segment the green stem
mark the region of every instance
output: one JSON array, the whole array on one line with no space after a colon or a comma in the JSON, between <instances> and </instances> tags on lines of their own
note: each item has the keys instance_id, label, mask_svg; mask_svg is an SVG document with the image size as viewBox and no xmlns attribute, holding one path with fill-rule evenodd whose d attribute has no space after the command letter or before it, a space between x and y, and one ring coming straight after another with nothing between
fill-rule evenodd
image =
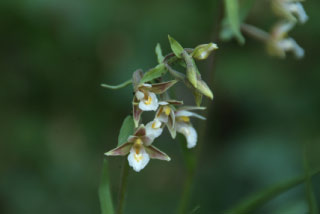
<instances>
[{"instance_id":1,"label":"green stem","mask_svg":"<svg viewBox=\"0 0 320 214\"><path fill-rule=\"evenodd\" d=\"M122 214L123 212L125 199L127 186L129 170L129 167L127 159L124 159L124 162L122 168L122 172L120 181L120 185L118 197L118 204L116 213L118 214Z\"/></svg>"},{"instance_id":2,"label":"green stem","mask_svg":"<svg viewBox=\"0 0 320 214\"><path fill-rule=\"evenodd\" d=\"M183 190L178 208L178 212L179 214L183 214L187 213L187 212L189 201L192 191L193 180L195 172L196 164L196 156L193 151L187 148L186 147L185 138L184 140L183 136L179 135L178 140L180 143L181 148L186 168L186 177L184 181L183 188Z\"/></svg>"}]
</instances>

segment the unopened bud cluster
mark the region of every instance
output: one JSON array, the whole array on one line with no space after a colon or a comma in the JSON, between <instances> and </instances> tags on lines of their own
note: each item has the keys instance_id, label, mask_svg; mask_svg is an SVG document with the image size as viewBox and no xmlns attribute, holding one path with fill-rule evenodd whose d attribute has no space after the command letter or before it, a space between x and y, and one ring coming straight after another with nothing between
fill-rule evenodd
<instances>
[{"instance_id":1,"label":"unopened bud cluster","mask_svg":"<svg viewBox=\"0 0 320 214\"><path fill-rule=\"evenodd\" d=\"M143 169L148 163L150 159L156 159L170 161L169 156L154 146L154 140L162 134L166 126L172 138L176 138L177 133L181 133L185 136L187 144L187 148L192 148L196 146L198 136L196 131L191 122L190 118L192 117L204 120L206 119L202 116L192 111L197 110L203 110L206 108L200 106L203 95L213 100L213 94L209 87L202 79L194 60L205 60L213 50L217 49L217 45L212 43L197 46L195 49L185 49L175 40L169 36L170 45L173 53L163 57L161 51L160 46L157 46L156 52L158 56L159 64L154 68L144 73L142 70L138 70L133 73L132 81L134 93L132 105L133 113L132 111L135 129L133 134L128 137L127 141L111 151L104 153L108 156L126 155L130 166L137 172ZM196 106L184 106L183 101L171 99L167 92L172 89L179 80L191 89L195 97ZM144 111L154 112L154 119L143 125L142 116ZM173 69L170 64L180 62L186 70L185 72L179 72ZM168 81L163 81L163 75L169 73L173 79ZM106 87L115 89L115 87L104 85Z\"/></svg>"}]
</instances>

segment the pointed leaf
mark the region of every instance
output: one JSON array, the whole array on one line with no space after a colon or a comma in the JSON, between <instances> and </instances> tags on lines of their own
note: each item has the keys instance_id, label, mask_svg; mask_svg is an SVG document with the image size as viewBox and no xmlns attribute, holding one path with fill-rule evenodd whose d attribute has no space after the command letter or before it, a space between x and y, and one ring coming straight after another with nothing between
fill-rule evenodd
<instances>
[{"instance_id":1,"label":"pointed leaf","mask_svg":"<svg viewBox=\"0 0 320 214\"><path fill-rule=\"evenodd\" d=\"M101 179L100 183L99 190L98 189L100 203L101 211L102 214L114 214L114 210L112 200L110 188L110 184L108 166L107 159L105 158L103 162Z\"/></svg>"},{"instance_id":2,"label":"pointed leaf","mask_svg":"<svg viewBox=\"0 0 320 214\"><path fill-rule=\"evenodd\" d=\"M164 82L160 83L152 84L152 86L153 87L149 88L149 91L157 94L161 94L168 90L171 87L176 83L178 82L175 80L170 80L172 81Z\"/></svg>"},{"instance_id":3,"label":"pointed leaf","mask_svg":"<svg viewBox=\"0 0 320 214\"><path fill-rule=\"evenodd\" d=\"M155 52L157 56L157 60L160 65L163 61L164 59L164 56L163 56L161 47L159 43L157 43L155 50Z\"/></svg>"},{"instance_id":4,"label":"pointed leaf","mask_svg":"<svg viewBox=\"0 0 320 214\"><path fill-rule=\"evenodd\" d=\"M128 137L133 134L134 130L134 122L132 116L128 115L124 120L122 124L118 138L118 146L122 145L123 143L127 142Z\"/></svg>"},{"instance_id":5,"label":"pointed leaf","mask_svg":"<svg viewBox=\"0 0 320 214\"><path fill-rule=\"evenodd\" d=\"M239 9L238 0L224 0L225 2L225 11L227 18L229 24L233 33L239 42L240 44L244 44L245 40L240 31L240 24L239 13Z\"/></svg>"},{"instance_id":6,"label":"pointed leaf","mask_svg":"<svg viewBox=\"0 0 320 214\"><path fill-rule=\"evenodd\" d=\"M140 84L143 83L148 82L155 79L160 77L166 73L168 71L165 68L164 63L163 65L162 63L158 65L150 70L146 72L141 80Z\"/></svg>"},{"instance_id":7,"label":"pointed leaf","mask_svg":"<svg viewBox=\"0 0 320 214\"><path fill-rule=\"evenodd\" d=\"M169 161L171 160L169 156L155 147L153 146L147 146L149 147L145 147L147 153L149 154L150 158L156 159Z\"/></svg>"},{"instance_id":8,"label":"pointed leaf","mask_svg":"<svg viewBox=\"0 0 320 214\"><path fill-rule=\"evenodd\" d=\"M181 55L184 50L182 46L173 38L169 35L168 36L169 42L172 50L175 55L179 58L181 58Z\"/></svg>"}]
</instances>

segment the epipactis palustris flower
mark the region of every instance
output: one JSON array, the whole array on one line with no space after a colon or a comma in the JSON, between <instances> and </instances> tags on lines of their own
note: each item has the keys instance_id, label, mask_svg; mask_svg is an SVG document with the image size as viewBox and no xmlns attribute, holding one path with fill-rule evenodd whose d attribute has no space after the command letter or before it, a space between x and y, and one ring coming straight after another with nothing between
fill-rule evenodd
<instances>
[{"instance_id":1,"label":"epipactis palustris flower","mask_svg":"<svg viewBox=\"0 0 320 214\"><path fill-rule=\"evenodd\" d=\"M295 24L291 22L281 22L275 26L272 31L271 34L269 41L267 42L267 46L268 52L272 55L277 56L281 58L283 58L286 56L286 52L292 52L295 56L295 57L299 59L303 57L304 56L304 52L303 48L300 47L293 38L287 37L288 32L293 28Z\"/></svg>"},{"instance_id":2,"label":"epipactis palustris flower","mask_svg":"<svg viewBox=\"0 0 320 214\"><path fill-rule=\"evenodd\" d=\"M190 121L190 117L195 117L199 119L205 120L206 118L198 114L191 112L191 110L203 110L206 108L204 107L191 107L193 106L187 106L179 108L176 112L175 110L175 127L176 131L184 135L186 139L187 143L187 148L192 148L196 146L198 136L196 131L194 127L192 125Z\"/></svg>"},{"instance_id":3,"label":"epipactis palustris flower","mask_svg":"<svg viewBox=\"0 0 320 214\"><path fill-rule=\"evenodd\" d=\"M145 129L144 125L140 125L133 135L129 136L127 142L108 152L104 155L111 156L124 156L128 154L128 160L129 164L134 170L138 172L144 168L148 163L150 159L156 159L170 161L170 157L155 147L151 145L153 139L149 137L146 133L146 129Z\"/></svg>"},{"instance_id":4,"label":"epipactis palustris flower","mask_svg":"<svg viewBox=\"0 0 320 214\"><path fill-rule=\"evenodd\" d=\"M308 16L305 11L301 3L303 0L273 0L272 3L272 7L275 13L285 18L289 21L290 21L294 22L297 21L303 24L304 23L308 20Z\"/></svg>"},{"instance_id":5,"label":"epipactis palustris flower","mask_svg":"<svg viewBox=\"0 0 320 214\"><path fill-rule=\"evenodd\" d=\"M137 127L139 123L142 111L155 111L158 109L159 103L156 94L161 94L168 90L170 87L174 85L177 81L175 80L159 83L152 84L140 83L143 76L143 72L140 70L136 70L133 75L133 79L134 93L135 93L133 101L133 113L135 125Z\"/></svg>"},{"instance_id":6,"label":"epipactis palustris flower","mask_svg":"<svg viewBox=\"0 0 320 214\"><path fill-rule=\"evenodd\" d=\"M175 125L175 115L174 113L175 109L173 105L182 105L183 103L182 101L170 100L166 100L168 101L163 101L159 102L159 107L156 113L154 120L150 122L146 125L146 129L148 136L155 138L161 135L162 132L165 124L167 126L172 138L175 138L176 134Z\"/></svg>"}]
</instances>

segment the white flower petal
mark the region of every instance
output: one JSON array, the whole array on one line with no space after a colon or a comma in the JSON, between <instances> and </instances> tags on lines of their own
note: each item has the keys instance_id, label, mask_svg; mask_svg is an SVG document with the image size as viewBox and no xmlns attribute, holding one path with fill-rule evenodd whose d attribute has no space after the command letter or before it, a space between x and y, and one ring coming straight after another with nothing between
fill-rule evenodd
<instances>
[{"instance_id":1,"label":"white flower petal","mask_svg":"<svg viewBox=\"0 0 320 214\"><path fill-rule=\"evenodd\" d=\"M193 126L190 124L189 123L177 122L176 125L177 132L178 132L184 135L187 141L187 148L191 148L195 147L195 146L197 142L197 133Z\"/></svg>"},{"instance_id":2,"label":"white flower petal","mask_svg":"<svg viewBox=\"0 0 320 214\"><path fill-rule=\"evenodd\" d=\"M149 122L146 126L146 134L149 138L154 139L158 137L162 134L163 128L161 127L162 123L158 120L156 119L153 121Z\"/></svg>"},{"instance_id":3,"label":"white flower petal","mask_svg":"<svg viewBox=\"0 0 320 214\"><path fill-rule=\"evenodd\" d=\"M197 118L200 119L205 120L206 118L198 114L185 110L180 110L176 112L175 116L178 117L184 116L187 117L192 117L192 116Z\"/></svg>"},{"instance_id":4,"label":"white flower petal","mask_svg":"<svg viewBox=\"0 0 320 214\"><path fill-rule=\"evenodd\" d=\"M168 105L169 103L165 101L161 101L160 100L159 105Z\"/></svg>"},{"instance_id":5,"label":"white flower petal","mask_svg":"<svg viewBox=\"0 0 320 214\"><path fill-rule=\"evenodd\" d=\"M291 3L288 8L289 8L290 11L296 15L299 21L299 22L303 24L304 23L308 20L308 17L301 3L297 2L295 3Z\"/></svg>"},{"instance_id":6,"label":"white flower petal","mask_svg":"<svg viewBox=\"0 0 320 214\"><path fill-rule=\"evenodd\" d=\"M284 38L287 34L295 25L295 23L291 22L287 22L288 21L284 22L281 22L275 26L275 27L273 31L273 37L276 39L280 39Z\"/></svg>"},{"instance_id":7,"label":"white flower petal","mask_svg":"<svg viewBox=\"0 0 320 214\"><path fill-rule=\"evenodd\" d=\"M292 51L297 58L302 58L304 55L304 50L298 45L294 39L290 38L286 39L284 39L278 42L278 47L285 51Z\"/></svg>"},{"instance_id":8,"label":"white flower petal","mask_svg":"<svg viewBox=\"0 0 320 214\"><path fill-rule=\"evenodd\" d=\"M142 100L144 97L144 93L138 90L138 92L137 90L135 94L138 100Z\"/></svg>"},{"instance_id":9,"label":"white flower petal","mask_svg":"<svg viewBox=\"0 0 320 214\"><path fill-rule=\"evenodd\" d=\"M130 166L137 172L138 172L144 168L148 163L150 159L149 155L146 152L144 148L141 149L139 154L137 154L133 148L130 150L130 154L128 156L128 161Z\"/></svg>"},{"instance_id":10,"label":"white flower petal","mask_svg":"<svg viewBox=\"0 0 320 214\"><path fill-rule=\"evenodd\" d=\"M155 94L156 93L149 92L148 95L147 101L146 99L141 100L139 103L139 108L144 111L155 111L157 110L159 105L158 100Z\"/></svg>"},{"instance_id":11,"label":"white flower petal","mask_svg":"<svg viewBox=\"0 0 320 214\"><path fill-rule=\"evenodd\" d=\"M141 84L146 87L151 88L152 86L153 85L149 84L143 83L145 84Z\"/></svg>"},{"instance_id":12,"label":"white flower petal","mask_svg":"<svg viewBox=\"0 0 320 214\"><path fill-rule=\"evenodd\" d=\"M168 117L165 113L161 113L157 119L162 122L165 123L169 122L168 121Z\"/></svg>"}]
</instances>

